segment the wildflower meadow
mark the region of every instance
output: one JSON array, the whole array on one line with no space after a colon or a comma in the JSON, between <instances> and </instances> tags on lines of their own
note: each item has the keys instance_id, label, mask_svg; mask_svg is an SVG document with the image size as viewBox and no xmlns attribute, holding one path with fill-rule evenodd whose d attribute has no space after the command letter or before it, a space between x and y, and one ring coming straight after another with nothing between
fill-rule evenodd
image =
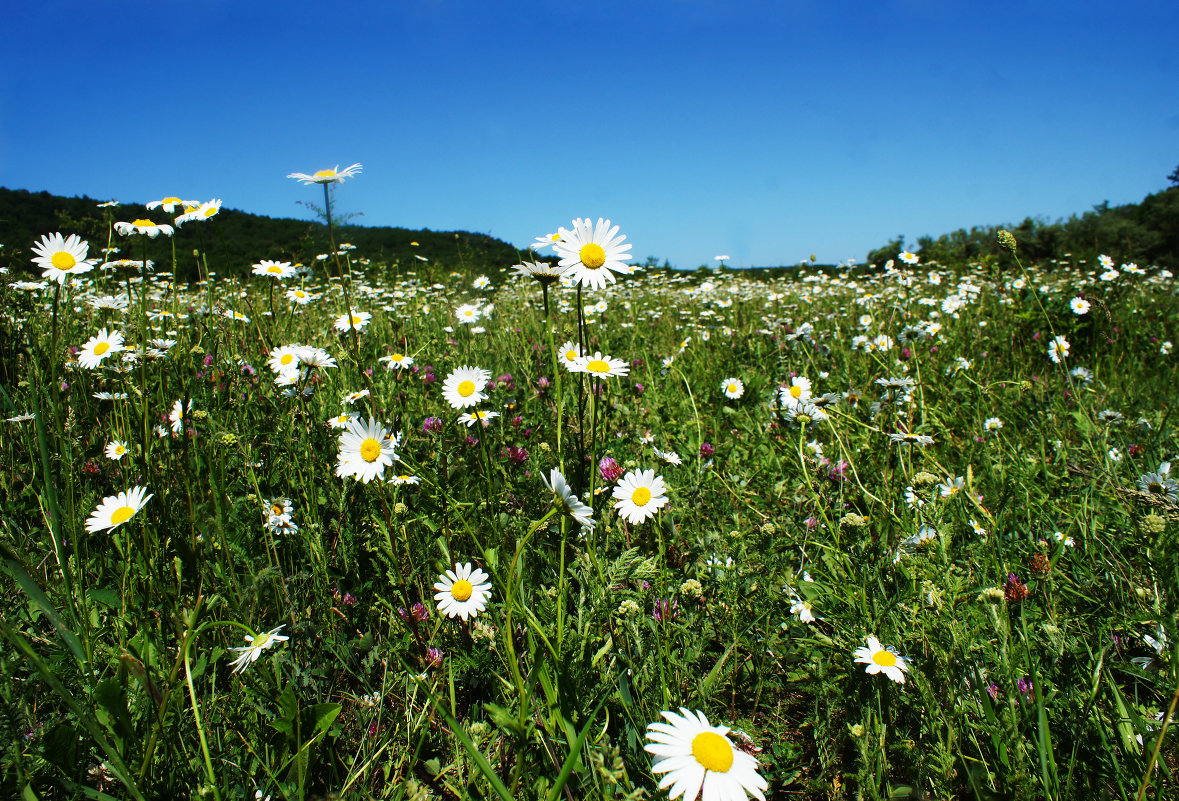
<instances>
[{"instance_id":1,"label":"wildflower meadow","mask_svg":"<svg viewBox=\"0 0 1179 801\"><path fill-rule=\"evenodd\" d=\"M318 258L280 260L242 251L234 263L210 263L222 200L108 206L104 240L63 229L0 250L0 582L0 797L18 799L746 799L1165 799L1179 796L1179 750L1175 748L1179 500L1176 424L1178 285L1166 265L1119 263L1109 257L1025 261L1016 236L1000 232L1001 256L946 266L907 251L885 264L799 267L770 274L723 268L681 273L638 264L623 219L535 220L537 242L513 264L421 258L387 264L339 240L331 203L364 173L356 165L288 176L323 209Z\"/></svg>"}]
</instances>

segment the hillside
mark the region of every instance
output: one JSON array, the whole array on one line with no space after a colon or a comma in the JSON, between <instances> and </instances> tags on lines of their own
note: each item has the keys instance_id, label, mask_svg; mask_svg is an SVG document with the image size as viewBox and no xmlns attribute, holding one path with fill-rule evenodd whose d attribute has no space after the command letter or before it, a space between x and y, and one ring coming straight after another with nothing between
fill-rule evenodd
<instances>
[{"instance_id":1,"label":"hillside","mask_svg":"<svg viewBox=\"0 0 1179 801\"><path fill-rule=\"evenodd\" d=\"M195 278L194 249L206 249L210 268L222 275L244 274L261 258L309 263L329 249L326 227L317 221L270 217L225 208L209 223L190 223L177 230L175 240L181 278ZM30 249L43 233L76 233L91 242L91 255L101 257L100 249L107 245L111 221L128 220L145 215L159 222L170 222L171 216L158 211L146 214L142 203L128 202L114 208L98 208L101 199L62 196L0 187L0 261L19 271L28 267ZM510 265L521 260L518 251L507 243L487 235L460 231L438 231L344 224L336 227L336 241L354 244L356 258L368 258L375 264L397 265L430 274L435 271L481 269L489 265ZM159 262L171 259L171 249L158 241L150 244L149 258ZM123 248L122 257L137 258L116 235L114 246Z\"/></svg>"}]
</instances>

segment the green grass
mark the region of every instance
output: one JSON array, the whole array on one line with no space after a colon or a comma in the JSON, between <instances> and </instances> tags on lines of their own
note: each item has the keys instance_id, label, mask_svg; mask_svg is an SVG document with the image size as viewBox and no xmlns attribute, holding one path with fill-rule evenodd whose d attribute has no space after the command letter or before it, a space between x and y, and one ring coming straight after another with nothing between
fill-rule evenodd
<instances>
[{"instance_id":1,"label":"green grass","mask_svg":"<svg viewBox=\"0 0 1179 801\"><path fill-rule=\"evenodd\" d=\"M1174 282L1157 268L1102 283L1093 274L994 260L960 272L925 264L899 272L797 274L763 281L727 271L706 277L638 273L583 297L587 324L579 331L576 290L552 287L548 330L539 285L488 263L492 289L473 290L470 275L362 268L350 253L328 262L331 278L223 280L169 287L167 242L145 245L161 271L145 284L100 270L34 291L0 287L0 413L36 418L0 424L0 532L6 577L0 619L0 795L15 798L371 798L663 798L643 744L662 710L699 709L757 758L771 798L1167 798L1176 791L1176 750L1155 719L1176 695L1177 504L1139 489L1139 477L1175 454L1176 358L1159 352L1179 321ZM351 408L401 435L394 473L418 476L417 486L336 477L339 432L325 422ZM670 501L654 519L632 526L616 514L600 459L663 476ZM469 561L491 575L491 604L467 623L437 613L433 585L444 570ZM485 368L496 379L482 408L502 413L487 426L463 427L441 393L446 375L463 364ZM130 347L158 337L176 340L164 354L116 372L122 353L90 371L77 365L75 350L103 327L123 332ZM577 338L631 366L595 395L590 380L557 365L553 346ZM339 366L310 372L286 398L266 363L271 349L292 343L325 348ZM795 375L838 397L823 420L796 421L770 403ZM112 531L88 532L85 522L102 500L138 485L154 495L140 512ZM543 484L557 466L579 494L606 486L593 500L595 528L583 534ZM870 635L909 660L903 686L853 660ZM239 674L230 669L243 635L282 627L286 636ZM357 335L332 331L347 287L352 306L374 316ZM288 497L297 532L267 528L266 499ZM455 321L456 306L494 303L480 333ZM130 292L127 311L95 310L89 298ZM297 284L320 296L306 307L289 305L281 291ZM192 404L179 435L166 418L178 399ZM394 352L413 356L413 368L395 372L377 360ZM1071 343L1062 364L1047 358L1055 334ZM933 438L928 447L891 442L899 431ZM742 378L744 397L725 398L721 381ZM1094 304L1083 317L1068 308L1079 290ZM651 447L679 452L681 466L658 462ZM129 444L121 461L102 455L114 439ZM1158 653L1144 640L1162 625L1168 638ZM809 602L815 622L790 613L797 601ZM912 378L909 392L880 385L886 379ZM362 388L372 393L348 407L339 398ZM955 313L941 311L950 294L966 300ZM893 341L888 350L863 345L883 334Z\"/></svg>"}]
</instances>

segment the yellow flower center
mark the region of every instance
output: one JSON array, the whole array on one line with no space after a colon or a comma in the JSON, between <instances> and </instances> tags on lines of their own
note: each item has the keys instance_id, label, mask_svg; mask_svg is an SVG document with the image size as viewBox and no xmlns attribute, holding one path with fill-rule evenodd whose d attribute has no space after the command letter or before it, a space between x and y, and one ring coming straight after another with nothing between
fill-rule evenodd
<instances>
[{"instance_id":1,"label":"yellow flower center","mask_svg":"<svg viewBox=\"0 0 1179 801\"><path fill-rule=\"evenodd\" d=\"M272 504L271 511L273 515L278 516L284 514L284 508L276 504Z\"/></svg>"},{"instance_id":2,"label":"yellow flower center","mask_svg":"<svg viewBox=\"0 0 1179 801\"><path fill-rule=\"evenodd\" d=\"M114 452L118 455L123 455L126 451L125 447L121 445L117 445Z\"/></svg>"},{"instance_id":3,"label":"yellow flower center","mask_svg":"<svg viewBox=\"0 0 1179 801\"><path fill-rule=\"evenodd\" d=\"M216 215L219 211L219 207L214 206L210 206L205 208L202 212L202 216L206 218Z\"/></svg>"},{"instance_id":4,"label":"yellow flower center","mask_svg":"<svg viewBox=\"0 0 1179 801\"><path fill-rule=\"evenodd\" d=\"M610 370L610 366L608 362L598 359L600 360L592 360L587 363L587 369L592 372L599 373L608 373Z\"/></svg>"},{"instance_id":5,"label":"yellow flower center","mask_svg":"<svg viewBox=\"0 0 1179 801\"><path fill-rule=\"evenodd\" d=\"M294 359L293 354L283 354L280 359L280 363L284 365L289 365Z\"/></svg>"},{"instance_id":6,"label":"yellow flower center","mask_svg":"<svg viewBox=\"0 0 1179 801\"><path fill-rule=\"evenodd\" d=\"M646 505L651 500L651 491L645 487L639 487L633 491L631 500L634 504L641 507Z\"/></svg>"},{"instance_id":7,"label":"yellow flower center","mask_svg":"<svg viewBox=\"0 0 1179 801\"><path fill-rule=\"evenodd\" d=\"M337 174L335 170L331 169L324 169L314 173L313 177L318 178L325 178L334 176Z\"/></svg>"},{"instance_id":8,"label":"yellow flower center","mask_svg":"<svg viewBox=\"0 0 1179 801\"><path fill-rule=\"evenodd\" d=\"M575 350L567 350L564 355L567 361L575 361L578 355Z\"/></svg>"},{"instance_id":9,"label":"yellow flower center","mask_svg":"<svg viewBox=\"0 0 1179 801\"><path fill-rule=\"evenodd\" d=\"M727 388L730 393L736 393L737 391L737 386L734 384L729 384Z\"/></svg>"},{"instance_id":10,"label":"yellow flower center","mask_svg":"<svg viewBox=\"0 0 1179 801\"><path fill-rule=\"evenodd\" d=\"M401 362L405 357L402 353L394 353L390 358L391 361L396 362Z\"/></svg>"},{"instance_id":11,"label":"yellow flower center","mask_svg":"<svg viewBox=\"0 0 1179 801\"><path fill-rule=\"evenodd\" d=\"M278 274L283 272L282 268L278 265L271 265L266 268L266 272Z\"/></svg>"},{"instance_id":12,"label":"yellow flower center","mask_svg":"<svg viewBox=\"0 0 1179 801\"><path fill-rule=\"evenodd\" d=\"M73 255L65 251L56 251L51 258L51 262L54 267L60 270L68 270L74 267L78 263Z\"/></svg>"},{"instance_id":13,"label":"yellow flower center","mask_svg":"<svg viewBox=\"0 0 1179 801\"><path fill-rule=\"evenodd\" d=\"M352 315L350 319L352 324L355 325L362 323L362 318L356 315Z\"/></svg>"},{"instance_id":14,"label":"yellow flower center","mask_svg":"<svg viewBox=\"0 0 1179 801\"><path fill-rule=\"evenodd\" d=\"M693 738L691 747L692 755L700 765L709 771L724 773L728 772L732 765L734 758L733 748L724 736L711 731L706 731L698 734Z\"/></svg>"},{"instance_id":15,"label":"yellow flower center","mask_svg":"<svg viewBox=\"0 0 1179 801\"><path fill-rule=\"evenodd\" d=\"M792 385L790 388L790 394L796 399L800 399L802 392L802 387L798 385Z\"/></svg>"},{"instance_id":16,"label":"yellow flower center","mask_svg":"<svg viewBox=\"0 0 1179 801\"><path fill-rule=\"evenodd\" d=\"M897 663L897 659L894 654L886 650L881 650L876 652L871 656L874 663L882 667L894 667Z\"/></svg>"},{"instance_id":17,"label":"yellow flower center","mask_svg":"<svg viewBox=\"0 0 1179 801\"><path fill-rule=\"evenodd\" d=\"M161 205L171 205L181 203L181 199L177 197L168 197L161 200Z\"/></svg>"},{"instance_id":18,"label":"yellow flower center","mask_svg":"<svg viewBox=\"0 0 1179 801\"><path fill-rule=\"evenodd\" d=\"M110 344L107 342L100 342L95 345L93 350L94 354L100 356L106 353L110 348Z\"/></svg>"},{"instance_id":19,"label":"yellow flower center","mask_svg":"<svg viewBox=\"0 0 1179 801\"><path fill-rule=\"evenodd\" d=\"M114 511L110 518L112 526L120 524L132 517L136 510L129 506L124 506Z\"/></svg>"},{"instance_id":20,"label":"yellow flower center","mask_svg":"<svg viewBox=\"0 0 1179 801\"><path fill-rule=\"evenodd\" d=\"M130 224L136 227L154 228L156 225L153 221L145 219L140 218L135 220Z\"/></svg>"},{"instance_id":21,"label":"yellow flower center","mask_svg":"<svg viewBox=\"0 0 1179 801\"><path fill-rule=\"evenodd\" d=\"M371 463L377 460L381 453L381 445L376 439L368 438L362 442L360 449L361 457L367 462Z\"/></svg>"},{"instance_id":22,"label":"yellow flower center","mask_svg":"<svg viewBox=\"0 0 1179 801\"><path fill-rule=\"evenodd\" d=\"M595 269L600 268L605 264L606 258L604 249L600 245L591 242L583 245L579 252L579 257L582 264L588 268Z\"/></svg>"},{"instance_id":23,"label":"yellow flower center","mask_svg":"<svg viewBox=\"0 0 1179 801\"><path fill-rule=\"evenodd\" d=\"M458 385L457 391L460 396L465 398L471 396L475 391L475 385L473 381L465 380Z\"/></svg>"},{"instance_id":24,"label":"yellow flower center","mask_svg":"<svg viewBox=\"0 0 1179 801\"><path fill-rule=\"evenodd\" d=\"M473 586L469 580L461 579L454 582L451 589L452 596L459 602L465 602L470 598L473 592Z\"/></svg>"}]
</instances>

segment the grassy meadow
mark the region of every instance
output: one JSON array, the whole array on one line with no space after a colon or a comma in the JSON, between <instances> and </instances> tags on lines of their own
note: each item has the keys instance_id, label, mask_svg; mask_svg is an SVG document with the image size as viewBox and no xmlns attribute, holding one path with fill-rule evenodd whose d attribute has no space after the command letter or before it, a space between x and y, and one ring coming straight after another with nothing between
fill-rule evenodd
<instances>
[{"instance_id":1,"label":"grassy meadow","mask_svg":"<svg viewBox=\"0 0 1179 801\"><path fill-rule=\"evenodd\" d=\"M622 253L618 237L558 229L575 268L564 275L520 275L511 264L378 263L342 245L304 268L242 254L235 266L198 260L202 280L174 284L171 240L143 221L172 222L161 210L114 208L112 221L136 221L110 235L123 260L104 263L102 245L46 238L42 266L0 250L0 546L4 563L0 644L0 796L17 799L745 799L1167 799L1179 792L1172 720L1176 701L1179 485L1173 478L1179 308L1174 277L1161 266L1070 261L1021 263L1017 243L1002 257L951 269L913 257L869 268L800 268L783 277L608 269ZM217 237L217 212L184 223Z\"/></svg>"}]
</instances>

